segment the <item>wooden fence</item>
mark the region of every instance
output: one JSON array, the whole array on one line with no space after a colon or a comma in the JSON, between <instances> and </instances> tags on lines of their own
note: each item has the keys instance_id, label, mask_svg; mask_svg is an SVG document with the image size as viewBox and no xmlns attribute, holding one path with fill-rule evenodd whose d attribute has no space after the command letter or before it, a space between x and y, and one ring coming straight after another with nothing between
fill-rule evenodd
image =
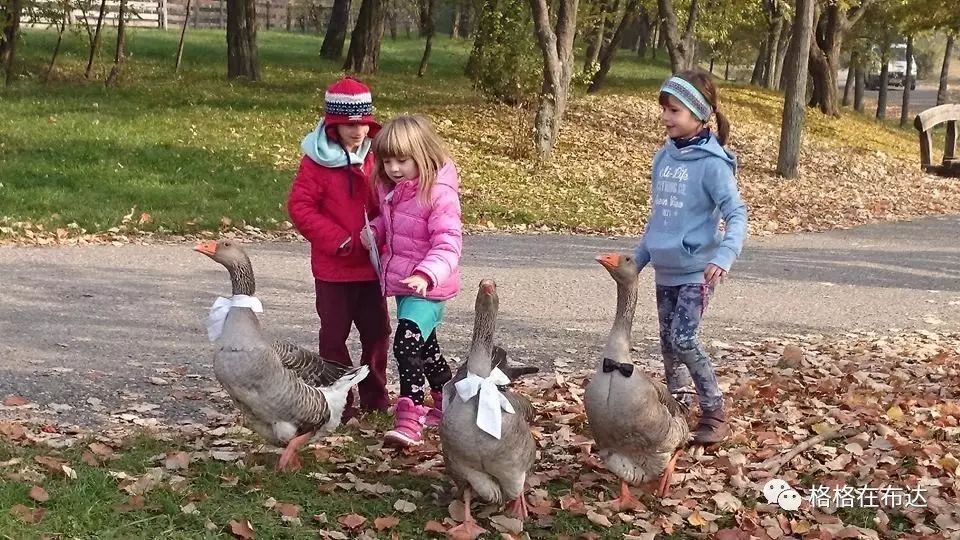
<instances>
[{"instance_id":1,"label":"wooden fence","mask_svg":"<svg viewBox=\"0 0 960 540\"><path fill-rule=\"evenodd\" d=\"M321 32L325 29L334 0L256 0L257 29L309 32ZM127 21L128 26L162 28L179 28L187 15L186 0L151 0L147 1L128 1L127 6L129 14ZM194 28L226 28L226 12L228 0L191 0L188 26ZM93 0L83 9L73 9L68 16L69 22L96 25L101 2ZM120 0L107 0L104 21L105 25L116 26L119 18ZM36 15L32 20L30 14L24 14L20 22L25 26L47 26L53 22Z\"/></svg>"}]
</instances>

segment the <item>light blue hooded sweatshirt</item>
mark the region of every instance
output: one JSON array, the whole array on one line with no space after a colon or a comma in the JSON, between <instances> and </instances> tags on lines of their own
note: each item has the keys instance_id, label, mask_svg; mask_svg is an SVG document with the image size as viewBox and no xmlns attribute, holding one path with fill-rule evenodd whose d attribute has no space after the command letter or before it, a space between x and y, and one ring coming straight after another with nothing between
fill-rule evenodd
<instances>
[{"instance_id":1,"label":"light blue hooded sweatshirt","mask_svg":"<svg viewBox=\"0 0 960 540\"><path fill-rule=\"evenodd\" d=\"M651 214L647 227L635 252L637 263L641 269L649 263L654 267L656 284L668 286L703 283L706 266L712 263L728 272L741 251L747 232L747 209L739 194L735 178L737 167L736 157L720 145L713 133L699 144L678 148L671 139L654 157L652 171ZM719 227L721 216L725 223L725 232L721 233Z\"/></svg>"}]
</instances>

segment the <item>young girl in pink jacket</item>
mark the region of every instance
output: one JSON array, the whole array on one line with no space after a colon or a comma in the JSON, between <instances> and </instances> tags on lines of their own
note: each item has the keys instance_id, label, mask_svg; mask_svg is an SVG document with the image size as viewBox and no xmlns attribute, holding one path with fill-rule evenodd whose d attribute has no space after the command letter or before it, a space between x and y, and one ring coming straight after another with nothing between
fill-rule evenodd
<instances>
[{"instance_id":1,"label":"young girl in pink jacket","mask_svg":"<svg viewBox=\"0 0 960 540\"><path fill-rule=\"evenodd\" d=\"M452 376L451 370L439 347L435 330L443 318L445 301L455 297L460 288L459 265L462 248L462 230L458 172L455 165L427 119L421 115L397 117L384 126L374 141L372 150L375 156L374 180L380 197L381 213L370 225L380 252L382 288L385 296L396 296L398 324L394 338L393 347L400 378L400 395L394 411L394 428L385 434L385 442L405 446L421 444L423 425L438 425L441 418L442 387ZM429 382L434 408L424 407L425 380Z\"/></svg>"}]
</instances>

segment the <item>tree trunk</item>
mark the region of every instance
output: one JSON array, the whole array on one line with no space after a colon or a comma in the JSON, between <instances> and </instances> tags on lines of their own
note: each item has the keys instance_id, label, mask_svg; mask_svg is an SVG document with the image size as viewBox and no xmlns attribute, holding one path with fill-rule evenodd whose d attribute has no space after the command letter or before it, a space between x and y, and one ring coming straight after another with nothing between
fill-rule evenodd
<instances>
[{"instance_id":1,"label":"tree trunk","mask_svg":"<svg viewBox=\"0 0 960 540\"><path fill-rule=\"evenodd\" d=\"M764 87L768 89L773 89L777 81L776 74L776 65L778 57L778 47L780 44L780 37L783 32L784 21L782 15L777 11L775 15L775 22L773 22L768 32L767 45L767 56L764 65L765 69L764 78Z\"/></svg>"},{"instance_id":2,"label":"tree trunk","mask_svg":"<svg viewBox=\"0 0 960 540\"><path fill-rule=\"evenodd\" d=\"M784 20L783 27L778 41L777 50L777 56L775 66L775 71L773 75L774 79L775 88L784 89L784 82L782 76L784 63L791 39L791 29L788 21Z\"/></svg>"},{"instance_id":3,"label":"tree trunk","mask_svg":"<svg viewBox=\"0 0 960 540\"><path fill-rule=\"evenodd\" d=\"M852 51L849 63L847 76L844 87L844 91L842 101L842 106L845 107L849 106L851 91L855 80L855 76L858 62L859 62L859 51Z\"/></svg>"},{"instance_id":4,"label":"tree trunk","mask_svg":"<svg viewBox=\"0 0 960 540\"><path fill-rule=\"evenodd\" d=\"M537 40L543 55L543 82L539 105L535 120L535 145L540 159L548 159L555 146L566 107L570 83L573 73L574 52L573 48L576 26L578 0L559 0L555 3L557 10L555 27L551 27L551 14L546 0L529 0L531 7Z\"/></svg>"},{"instance_id":5,"label":"tree trunk","mask_svg":"<svg viewBox=\"0 0 960 540\"><path fill-rule=\"evenodd\" d=\"M592 79L587 91L589 93L594 93L600 89L609 71L620 42L628 26L633 23L636 16L636 11L638 7L638 0L630 0L626 7L622 17L613 34L601 52L599 69Z\"/></svg>"},{"instance_id":6,"label":"tree trunk","mask_svg":"<svg viewBox=\"0 0 960 540\"><path fill-rule=\"evenodd\" d=\"M879 86L877 110L876 111L876 119L881 120L886 118L886 113L888 93L889 65L889 54L890 44L884 44L881 56L881 68Z\"/></svg>"},{"instance_id":7,"label":"tree trunk","mask_svg":"<svg viewBox=\"0 0 960 540\"><path fill-rule=\"evenodd\" d=\"M715 58L712 54L710 58L709 68L709 72L712 76L714 74L715 64Z\"/></svg>"},{"instance_id":8,"label":"tree trunk","mask_svg":"<svg viewBox=\"0 0 960 540\"><path fill-rule=\"evenodd\" d=\"M351 0L334 0L323 42L321 47L320 54L322 58L334 60L338 59L342 56L348 28Z\"/></svg>"},{"instance_id":9,"label":"tree trunk","mask_svg":"<svg viewBox=\"0 0 960 540\"><path fill-rule=\"evenodd\" d=\"M255 0L235 0L227 2L227 25L226 34L228 58L228 79L235 79L245 78L251 81L260 80L258 53L256 38L256 23Z\"/></svg>"},{"instance_id":10,"label":"tree trunk","mask_svg":"<svg viewBox=\"0 0 960 540\"><path fill-rule=\"evenodd\" d=\"M699 0L691 0L688 14L686 27L683 34L679 33L677 17L672 0L657 0L660 14L664 19L663 31L670 58L671 68L674 73L691 68L694 60L695 32L697 20L699 13Z\"/></svg>"},{"instance_id":11,"label":"tree trunk","mask_svg":"<svg viewBox=\"0 0 960 540\"><path fill-rule=\"evenodd\" d=\"M418 29L419 37L424 38L428 36L428 24L430 7L429 6L430 0L417 0L418 22Z\"/></svg>"},{"instance_id":12,"label":"tree trunk","mask_svg":"<svg viewBox=\"0 0 960 540\"><path fill-rule=\"evenodd\" d=\"M475 24L475 9L476 3L471 0L464 0L463 6L461 10L460 27L460 38L469 38L473 35Z\"/></svg>"},{"instance_id":13,"label":"tree trunk","mask_svg":"<svg viewBox=\"0 0 960 540\"><path fill-rule=\"evenodd\" d=\"M913 68L912 64L913 52L913 35L907 36L906 51L906 67L903 90L900 123L900 127L906 127L908 119L911 89L911 79L913 76Z\"/></svg>"},{"instance_id":14,"label":"tree trunk","mask_svg":"<svg viewBox=\"0 0 960 540\"><path fill-rule=\"evenodd\" d=\"M946 103L948 95L948 80L949 76L951 59L956 37L954 33L949 33L947 39L946 47L940 76L936 104L939 105Z\"/></svg>"},{"instance_id":15,"label":"tree trunk","mask_svg":"<svg viewBox=\"0 0 960 540\"><path fill-rule=\"evenodd\" d=\"M351 42L343 69L360 73L377 73L379 66L380 49L383 31L383 14L381 0L362 0L356 24L351 35Z\"/></svg>"},{"instance_id":16,"label":"tree trunk","mask_svg":"<svg viewBox=\"0 0 960 540\"><path fill-rule=\"evenodd\" d=\"M454 8L452 18L451 32L450 34L451 38L456 39L460 37L461 11L463 0L454 0Z\"/></svg>"},{"instance_id":17,"label":"tree trunk","mask_svg":"<svg viewBox=\"0 0 960 540\"><path fill-rule=\"evenodd\" d=\"M435 32L435 21L437 4L437 0L427 0L427 18L426 22L427 28L425 49L421 61L418 72L418 77L423 77L426 73L432 48L432 43Z\"/></svg>"},{"instance_id":18,"label":"tree trunk","mask_svg":"<svg viewBox=\"0 0 960 540\"><path fill-rule=\"evenodd\" d=\"M604 0L599 3L599 10L593 23L587 30L587 34L585 37L587 44L584 56L584 71L588 71L592 65L598 62L599 57L602 46L606 20L608 13L613 5L611 0Z\"/></svg>"},{"instance_id":19,"label":"tree trunk","mask_svg":"<svg viewBox=\"0 0 960 540\"><path fill-rule=\"evenodd\" d=\"M485 47L495 32L496 16L498 8L498 4L497 0L484 0L476 26L477 26L473 47L465 68L465 73L471 80L475 80L478 74L478 64L483 56Z\"/></svg>"},{"instance_id":20,"label":"tree trunk","mask_svg":"<svg viewBox=\"0 0 960 540\"><path fill-rule=\"evenodd\" d=\"M47 71L44 77L44 83L48 82L51 75L60 51L62 43L63 35L68 24L68 14L65 10L60 21L56 23L58 30L58 39Z\"/></svg>"},{"instance_id":21,"label":"tree trunk","mask_svg":"<svg viewBox=\"0 0 960 540\"><path fill-rule=\"evenodd\" d=\"M764 79L764 62L768 56L767 51L768 43L765 39L760 45L752 73L750 84L759 87Z\"/></svg>"},{"instance_id":22,"label":"tree trunk","mask_svg":"<svg viewBox=\"0 0 960 540\"><path fill-rule=\"evenodd\" d=\"M787 80L779 146L777 173L787 179L795 178L798 174L798 167L805 113L805 95L812 35L815 0L797 0L795 18L793 22L793 37L787 59L789 76Z\"/></svg>"},{"instance_id":23,"label":"tree trunk","mask_svg":"<svg viewBox=\"0 0 960 540\"><path fill-rule=\"evenodd\" d=\"M23 6L21 0L11 0L8 13L6 15L6 20L0 20L4 23L3 32L3 41L0 47L0 58L5 68L5 85L10 85L13 78L13 70L16 58L17 40L20 28L20 19Z\"/></svg>"},{"instance_id":24,"label":"tree trunk","mask_svg":"<svg viewBox=\"0 0 960 540\"><path fill-rule=\"evenodd\" d=\"M191 9L192 0L187 0L186 7L185 6L186 14L182 27L177 49L175 64L175 73L177 73L181 64L182 55L184 44L185 33L187 29L187 22L188 22Z\"/></svg>"},{"instance_id":25,"label":"tree trunk","mask_svg":"<svg viewBox=\"0 0 960 540\"><path fill-rule=\"evenodd\" d=\"M814 45L810 53L810 72L813 77L814 87L813 105L818 106L825 115L839 116L838 99L838 91L836 76L844 38L853 26L876 0L860 0L859 4L846 11L836 2L832 2L826 7L823 15L813 28L814 36Z\"/></svg>"},{"instance_id":26,"label":"tree trunk","mask_svg":"<svg viewBox=\"0 0 960 540\"><path fill-rule=\"evenodd\" d=\"M118 17L117 38L115 54L115 61L105 83L108 87L117 85L125 60L125 38L127 7L127 0L120 0Z\"/></svg>"},{"instance_id":27,"label":"tree trunk","mask_svg":"<svg viewBox=\"0 0 960 540\"><path fill-rule=\"evenodd\" d=\"M729 58L727 58L725 63L724 80L727 81L729 80L730 68L730 62Z\"/></svg>"},{"instance_id":28,"label":"tree trunk","mask_svg":"<svg viewBox=\"0 0 960 540\"><path fill-rule=\"evenodd\" d=\"M865 73L865 72L862 62L857 65L855 72L854 101L854 108L857 112L862 113L864 112Z\"/></svg>"},{"instance_id":29,"label":"tree trunk","mask_svg":"<svg viewBox=\"0 0 960 540\"><path fill-rule=\"evenodd\" d=\"M84 77L88 80L91 75L94 61L101 39L103 20L105 16L106 8L106 0L101 0L101 4L95 32L93 40L90 45L90 49L88 63L86 67Z\"/></svg>"},{"instance_id":30,"label":"tree trunk","mask_svg":"<svg viewBox=\"0 0 960 540\"><path fill-rule=\"evenodd\" d=\"M636 24L639 26L639 33L635 48L639 58L645 58L648 47L648 43L650 42L652 30L652 23L650 14L644 9L641 13Z\"/></svg>"}]
</instances>

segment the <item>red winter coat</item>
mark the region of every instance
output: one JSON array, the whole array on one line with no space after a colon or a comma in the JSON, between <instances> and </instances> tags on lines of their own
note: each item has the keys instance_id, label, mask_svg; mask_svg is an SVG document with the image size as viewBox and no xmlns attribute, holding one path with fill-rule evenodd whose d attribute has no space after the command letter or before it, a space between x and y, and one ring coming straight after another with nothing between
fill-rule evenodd
<instances>
[{"instance_id":1,"label":"red winter coat","mask_svg":"<svg viewBox=\"0 0 960 540\"><path fill-rule=\"evenodd\" d=\"M374 166L374 155L368 151L362 166L330 168L318 164L306 155L302 158L300 167L292 185L287 204L289 214L295 227L311 244L311 266L315 279L334 282L377 281L378 277L370 261L368 252L361 244L359 234L365 223L363 213L365 208L371 221L379 215L379 201L371 185L369 176ZM338 248L348 238L353 239L345 249Z\"/></svg>"}]
</instances>

